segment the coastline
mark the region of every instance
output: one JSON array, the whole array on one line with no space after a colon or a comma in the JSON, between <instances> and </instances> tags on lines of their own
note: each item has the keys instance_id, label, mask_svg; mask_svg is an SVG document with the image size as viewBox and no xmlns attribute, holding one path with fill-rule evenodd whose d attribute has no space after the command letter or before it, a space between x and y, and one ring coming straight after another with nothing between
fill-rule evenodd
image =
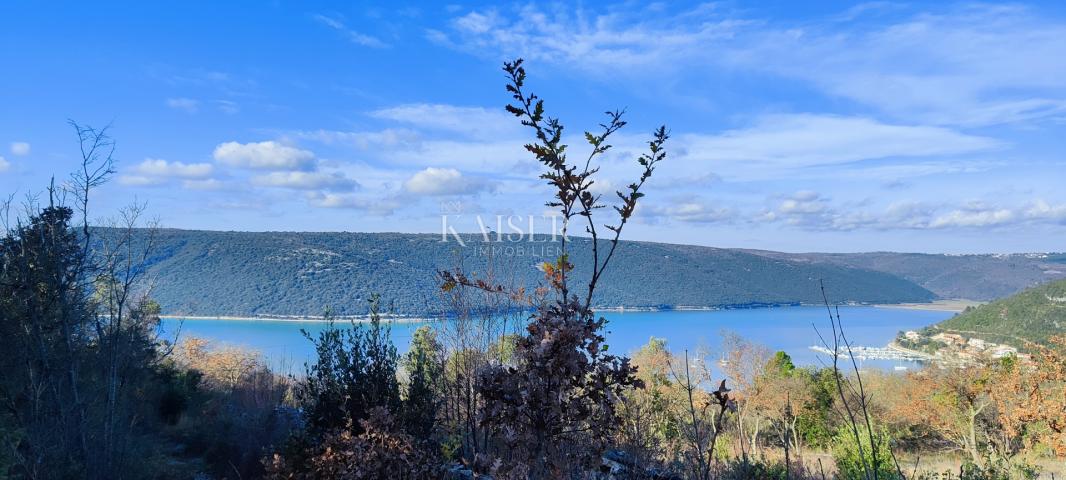
<instances>
[{"instance_id":1,"label":"coastline","mask_svg":"<svg viewBox=\"0 0 1066 480\"><path fill-rule=\"evenodd\" d=\"M660 306L611 306L593 307L594 312L624 313L679 311L712 311L798 307L818 307L822 304L787 303L785 304L764 304L705 306L679 305L666 307ZM328 322L323 316L271 315L248 316L242 315L191 315L165 314L159 318L171 320L184 320L205 321L210 320L233 321L249 321L315 323ZM977 306L980 302L958 299L960 300L939 300L929 303L876 304L848 303L840 306L908 309L915 310L944 311L960 312L968 306ZM426 317L395 315L380 315L382 321L401 323L422 323L434 321L435 317ZM367 315L360 316L339 316L332 318L333 322L343 322L368 323L371 318Z\"/></svg>"},{"instance_id":2,"label":"coastline","mask_svg":"<svg viewBox=\"0 0 1066 480\"><path fill-rule=\"evenodd\" d=\"M331 321L321 317L276 316L259 316L255 317L222 315L207 316L187 315L160 315L160 319L177 320L190 320L199 321L203 320L242 321L282 322L301 323L324 323L329 321L340 322L369 323L371 319L367 316L356 316L334 317ZM423 323L432 321L432 318L398 316L380 315L382 322L407 323Z\"/></svg>"},{"instance_id":3,"label":"coastline","mask_svg":"<svg viewBox=\"0 0 1066 480\"><path fill-rule=\"evenodd\" d=\"M968 307L975 307L984 303L966 299L945 299L943 300L938 300L928 303L912 303L890 304L878 304L873 306L877 308L885 308L904 309L934 311L943 311L959 313L963 311Z\"/></svg>"}]
</instances>

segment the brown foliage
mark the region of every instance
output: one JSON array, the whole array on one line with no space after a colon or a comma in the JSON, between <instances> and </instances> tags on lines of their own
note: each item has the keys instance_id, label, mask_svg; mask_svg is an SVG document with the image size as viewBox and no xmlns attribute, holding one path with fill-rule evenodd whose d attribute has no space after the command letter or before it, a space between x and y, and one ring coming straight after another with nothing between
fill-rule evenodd
<instances>
[{"instance_id":1,"label":"brown foliage","mask_svg":"<svg viewBox=\"0 0 1066 480\"><path fill-rule=\"evenodd\" d=\"M477 387L484 401L481 417L511 448L516 459L541 471L561 471L578 466L588 467L596 461L619 424L616 410L622 393L627 389L643 386L627 358L605 354L602 350L603 337L600 333L604 320L595 318L591 312L573 302L545 308L539 311L515 346L515 366L492 366L481 371Z\"/></svg>"},{"instance_id":2,"label":"brown foliage","mask_svg":"<svg viewBox=\"0 0 1066 480\"><path fill-rule=\"evenodd\" d=\"M239 385L257 372L265 369L261 356L256 352L232 346L213 347L210 341L195 337L187 337L177 345L173 352L174 360L182 366L202 373L206 382L211 386L226 389L232 389Z\"/></svg>"},{"instance_id":3,"label":"brown foliage","mask_svg":"<svg viewBox=\"0 0 1066 480\"><path fill-rule=\"evenodd\" d=\"M1050 447L1059 458L1066 457L1066 337L1059 336L1051 339L1051 344L1046 346L1034 346L1033 367L1028 367L1012 361L1006 365L997 379L999 383L991 394L1003 417L1003 427L1010 436L1018 437L1030 432L1026 439L1029 444L1038 441Z\"/></svg>"},{"instance_id":4,"label":"brown foliage","mask_svg":"<svg viewBox=\"0 0 1066 480\"><path fill-rule=\"evenodd\" d=\"M948 370L927 369L907 376L905 400L894 407L912 424L932 430L964 452L975 462L981 461L980 443L988 433L982 427L981 416L993 405L990 396L992 386L990 368L974 366L969 368Z\"/></svg>"},{"instance_id":5,"label":"brown foliage","mask_svg":"<svg viewBox=\"0 0 1066 480\"><path fill-rule=\"evenodd\" d=\"M591 190L598 168L591 162L611 148L607 138L625 125L620 111L607 112L608 120L599 134L584 134L592 150L584 161L570 162L567 158L567 145L562 143L562 123L545 115L543 100L524 90L526 75L521 59L504 64L510 81L506 87L515 102L505 108L533 130L536 140L525 146L546 169L540 176L555 192L548 206L558 208L563 222L559 257L552 263L542 264L548 289L538 288L532 297L523 289L509 289L482 279L473 278L461 272L440 272L441 290L446 296L467 288L504 297L512 301L527 301L535 308L524 335L515 340L514 351L507 363L484 363L476 372L475 395L465 396L481 403L463 402L478 411L476 422L488 429L482 432L505 448L490 460L494 471L527 471L531 477L556 477L568 472L587 471L595 465L621 422L617 415L624 391L643 386L628 358L606 354L602 330L606 320L596 317L592 304L597 284L615 252L622 229L630 219L642 194L641 189L665 154L663 146L668 137L665 127L657 128L645 154L636 159L642 170L639 179L617 194L616 217L613 224L598 225L592 213L604 206ZM573 266L567 253L567 230L574 219L583 222L590 241L592 260L587 288L581 296L573 292L568 282ZM598 227L603 227L612 233L601 246ZM464 429L471 433L482 429L476 427Z\"/></svg>"},{"instance_id":6,"label":"brown foliage","mask_svg":"<svg viewBox=\"0 0 1066 480\"><path fill-rule=\"evenodd\" d=\"M441 460L418 448L413 438L402 432L391 414L383 408L374 408L369 413L369 418L360 420L362 433L353 436L351 427L333 431L326 434L310 453L306 470L295 471L288 466L282 456L275 454L267 467L267 478L277 480L310 480L315 479L332 480L376 480L380 479L415 480L444 478Z\"/></svg>"}]
</instances>

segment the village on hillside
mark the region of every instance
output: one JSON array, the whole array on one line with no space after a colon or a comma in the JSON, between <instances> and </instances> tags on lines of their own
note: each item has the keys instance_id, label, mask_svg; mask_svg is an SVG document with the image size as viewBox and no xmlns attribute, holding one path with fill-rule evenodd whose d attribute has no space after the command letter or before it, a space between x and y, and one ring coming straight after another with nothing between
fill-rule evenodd
<instances>
[{"instance_id":1,"label":"village on hillside","mask_svg":"<svg viewBox=\"0 0 1066 480\"><path fill-rule=\"evenodd\" d=\"M922 356L927 361L944 366L966 366L1009 358L1014 358L1023 363L1032 362L1031 356L1010 345L992 342L984 339L951 332L945 332L934 329L924 329L920 331L910 330L901 333L889 347Z\"/></svg>"}]
</instances>

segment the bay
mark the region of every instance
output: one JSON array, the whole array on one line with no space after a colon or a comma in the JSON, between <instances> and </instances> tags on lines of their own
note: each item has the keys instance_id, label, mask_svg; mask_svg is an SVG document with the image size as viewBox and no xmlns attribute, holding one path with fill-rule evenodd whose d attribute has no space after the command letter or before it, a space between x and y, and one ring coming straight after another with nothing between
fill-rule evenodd
<instances>
[{"instance_id":1,"label":"bay","mask_svg":"<svg viewBox=\"0 0 1066 480\"><path fill-rule=\"evenodd\" d=\"M821 344L815 328L828 338L830 326L825 307L792 306L786 307L716 310L697 310L601 312L608 319L606 339L612 353L630 353L648 342L651 337L666 339L669 350L680 353L687 349L694 352L703 346L718 354L724 332L732 332L746 339L789 354L797 365L822 366L828 361L828 356L814 352L809 347ZM165 318L160 329L164 338L193 336L210 340L216 344L238 346L258 351L277 372L299 373L314 354L313 345L301 333L301 328L314 336L327 325L320 321ZM852 345L885 346L900 331L916 329L939 322L952 316L953 312L864 306L840 307L841 322ZM400 353L406 352L412 333L424 322L392 322L392 338ZM891 369L895 367L915 368L915 363L883 360L866 360L861 366ZM350 328L350 322L337 320L336 325Z\"/></svg>"}]
</instances>

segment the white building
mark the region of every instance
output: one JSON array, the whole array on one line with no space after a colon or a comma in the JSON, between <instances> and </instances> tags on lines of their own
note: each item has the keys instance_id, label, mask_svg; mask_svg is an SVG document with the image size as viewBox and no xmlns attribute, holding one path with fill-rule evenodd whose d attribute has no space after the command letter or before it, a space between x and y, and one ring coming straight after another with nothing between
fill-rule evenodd
<instances>
[{"instance_id":1,"label":"white building","mask_svg":"<svg viewBox=\"0 0 1066 480\"><path fill-rule=\"evenodd\" d=\"M1016 348L1006 345L999 345L991 350L991 357L997 359L1002 358L1013 355L1017 355L1018 351Z\"/></svg>"},{"instance_id":2,"label":"white building","mask_svg":"<svg viewBox=\"0 0 1066 480\"><path fill-rule=\"evenodd\" d=\"M934 341L938 341L947 345L963 345L966 343L964 338L961 335L949 333L940 333L931 337Z\"/></svg>"}]
</instances>

